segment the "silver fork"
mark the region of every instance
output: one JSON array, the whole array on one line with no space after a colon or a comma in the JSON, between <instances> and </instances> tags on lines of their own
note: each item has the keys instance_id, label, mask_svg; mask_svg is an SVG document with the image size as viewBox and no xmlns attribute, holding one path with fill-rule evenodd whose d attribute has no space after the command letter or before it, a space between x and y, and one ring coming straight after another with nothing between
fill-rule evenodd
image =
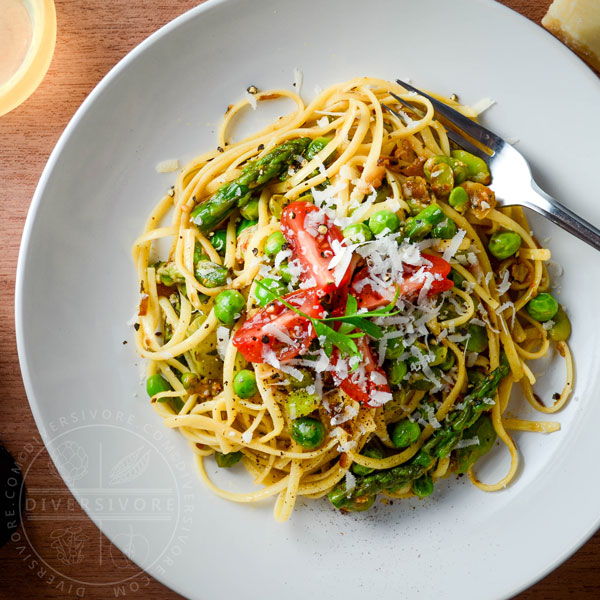
<instances>
[{"instance_id":1,"label":"silver fork","mask_svg":"<svg viewBox=\"0 0 600 600\"><path fill-rule=\"evenodd\" d=\"M438 115L444 118L459 131L463 132L490 150L490 154L485 153L458 132L447 127L449 138L460 147L486 161L489 167L492 178L491 188L495 193L498 205L503 206L519 205L524 206L540 214L593 247L600 251L600 230L574 213L542 190L533 179L530 168L525 158L514 147L494 133L448 106L407 83L397 79L397 83L409 91L414 92L429 99ZM395 99L418 114L423 114L408 101L390 92ZM386 106L385 108L399 118L403 120L403 115Z\"/></svg>"}]
</instances>

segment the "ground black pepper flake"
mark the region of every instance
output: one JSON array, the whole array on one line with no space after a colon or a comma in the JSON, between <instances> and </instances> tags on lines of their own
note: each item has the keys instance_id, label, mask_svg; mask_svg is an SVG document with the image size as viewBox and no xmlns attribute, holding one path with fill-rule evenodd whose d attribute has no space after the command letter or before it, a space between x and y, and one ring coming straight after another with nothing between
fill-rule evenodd
<instances>
[{"instance_id":1,"label":"ground black pepper flake","mask_svg":"<svg viewBox=\"0 0 600 600\"><path fill-rule=\"evenodd\" d=\"M265 146L264 144L260 144L257 149L257 151L261 151L264 150Z\"/></svg>"},{"instance_id":2,"label":"ground black pepper flake","mask_svg":"<svg viewBox=\"0 0 600 600\"><path fill-rule=\"evenodd\" d=\"M223 153L224 151L224 149L220 146L218 146L217 149L218 152Z\"/></svg>"},{"instance_id":3,"label":"ground black pepper flake","mask_svg":"<svg viewBox=\"0 0 600 600\"><path fill-rule=\"evenodd\" d=\"M259 255L258 254L258 248L253 248L252 250L252 254L255 256Z\"/></svg>"},{"instance_id":4,"label":"ground black pepper flake","mask_svg":"<svg viewBox=\"0 0 600 600\"><path fill-rule=\"evenodd\" d=\"M266 344L270 342L270 339L268 335L263 335L261 339L262 343Z\"/></svg>"},{"instance_id":5,"label":"ground black pepper flake","mask_svg":"<svg viewBox=\"0 0 600 600\"><path fill-rule=\"evenodd\" d=\"M140 326L139 322L134 324L134 328L137 332L139 330Z\"/></svg>"},{"instance_id":6,"label":"ground black pepper flake","mask_svg":"<svg viewBox=\"0 0 600 600\"><path fill-rule=\"evenodd\" d=\"M121 343L124 345L126 345L128 343L127 340L125 340Z\"/></svg>"},{"instance_id":7,"label":"ground black pepper flake","mask_svg":"<svg viewBox=\"0 0 600 600\"><path fill-rule=\"evenodd\" d=\"M552 399L556 401L556 400L560 399L561 394L558 392L556 392L552 395Z\"/></svg>"}]
</instances>

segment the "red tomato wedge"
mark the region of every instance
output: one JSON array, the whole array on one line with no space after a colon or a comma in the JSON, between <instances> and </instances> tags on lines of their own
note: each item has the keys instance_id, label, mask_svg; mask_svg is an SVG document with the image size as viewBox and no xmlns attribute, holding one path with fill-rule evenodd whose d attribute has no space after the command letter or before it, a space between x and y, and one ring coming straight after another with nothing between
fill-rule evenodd
<instances>
[{"instance_id":1,"label":"red tomato wedge","mask_svg":"<svg viewBox=\"0 0 600 600\"><path fill-rule=\"evenodd\" d=\"M343 238L342 232L329 218L324 211L318 208L313 204L303 201L297 201L288 205L283 211L280 219L282 232L295 258L299 261L303 271L301 278L303 282L310 282L311 287L317 287L320 291L321 295L325 295L337 287L342 289L348 282L353 270L350 264L340 283L336 287L333 271L329 269L329 264L334 255L333 246L334 241L342 242Z\"/></svg>"},{"instance_id":2,"label":"red tomato wedge","mask_svg":"<svg viewBox=\"0 0 600 600\"><path fill-rule=\"evenodd\" d=\"M247 320L232 338L232 342L247 361L264 364L272 353L277 360L288 360L305 351L316 336L314 329L310 321L292 310L279 301L275 300L259 311L251 318ZM283 297L287 302L311 317L320 318L324 316L325 312L319 302L318 290L314 289L295 291Z\"/></svg>"},{"instance_id":3,"label":"red tomato wedge","mask_svg":"<svg viewBox=\"0 0 600 600\"><path fill-rule=\"evenodd\" d=\"M383 369L377 365L366 337L356 338L356 343L362 356L361 368L356 371L340 382L336 382L345 393L353 399L363 404L370 406L378 406L391 399L391 395L387 397L382 394L391 394L387 377ZM377 398L378 394L382 397Z\"/></svg>"},{"instance_id":4,"label":"red tomato wedge","mask_svg":"<svg viewBox=\"0 0 600 600\"><path fill-rule=\"evenodd\" d=\"M366 266L356 274L352 285L351 292L357 299L359 308L373 309L390 304L390 299L384 297L367 284L360 286L361 282L369 276ZM454 286L453 281L446 278L451 269L450 264L442 258L429 254L423 253L423 255L432 265L426 268L427 272L439 277L432 281L428 296L434 295L450 289ZM424 280L415 280L411 277L419 269L415 268L406 268L404 281L397 282L399 289L400 297L413 297L418 294L424 284ZM391 299L395 294L397 289L393 286L389 288Z\"/></svg>"}]
</instances>

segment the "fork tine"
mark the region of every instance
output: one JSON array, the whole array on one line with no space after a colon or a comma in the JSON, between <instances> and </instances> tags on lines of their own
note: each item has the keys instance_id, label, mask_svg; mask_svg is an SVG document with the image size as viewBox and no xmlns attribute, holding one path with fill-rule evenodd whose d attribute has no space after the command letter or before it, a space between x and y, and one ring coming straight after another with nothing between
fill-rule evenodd
<instances>
[{"instance_id":1,"label":"fork tine","mask_svg":"<svg viewBox=\"0 0 600 600\"><path fill-rule=\"evenodd\" d=\"M493 150L497 151L505 144L504 140L492 132L463 115L457 111L407 83L400 80L396 80L398 84L409 90L425 97L431 102L436 111L476 140Z\"/></svg>"},{"instance_id":2,"label":"fork tine","mask_svg":"<svg viewBox=\"0 0 600 600\"><path fill-rule=\"evenodd\" d=\"M490 155L484 152L467 139L452 129L446 128L447 137L460 147L468 152L477 156L486 162L490 159ZM414 107L411 103L401 98L392 92L388 92L399 102L417 114L417 115L422 117L425 113L418 108ZM385 105L383 105L387 110L402 120L402 115Z\"/></svg>"}]
</instances>

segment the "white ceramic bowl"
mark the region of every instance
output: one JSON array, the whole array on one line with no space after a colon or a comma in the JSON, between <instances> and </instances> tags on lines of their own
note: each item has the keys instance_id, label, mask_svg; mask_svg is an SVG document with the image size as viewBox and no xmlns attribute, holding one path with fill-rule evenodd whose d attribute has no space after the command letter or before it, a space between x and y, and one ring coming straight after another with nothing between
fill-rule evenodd
<instances>
[{"instance_id":1,"label":"white ceramic bowl","mask_svg":"<svg viewBox=\"0 0 600 600\"><path fill-rule=\"evenodd\" d=\"M507 138L519 138L518 147L529 159L540 186L592 222L600 223L597 187L600 82L588 68L549 34L502 6L486 0L425 0L319 1L231 0L204 4L157 32L119 63L86 100L62 136L41 178L27 221L18 266L16 313L19 353L27 392L36 421L55 461L78 499L86 495L85 481L70 474L55 440L70 415L105 409L107 415L126 415L119 425L157 445L164 461L153 461L137 487L171 488L178 512L194 497L185 536L173 565L164 568L163 554L174 548L157 525L136 524L154 552L153 558L134 556L142 566L182 594L192 598L276 598L393 596L401 598L505 598L536 581L568 556L596 530L600 513L600 485L594 473L595 457L600 454L598 386L597 308L600 268L598 253L539 218L531 218L532 226L565 269L557 291L572 316L577 383L573 399L559 416L563 430L553 435L515 434L523 456L522 469L511 488L488 495L462 482L448 481L426 502L395 502L367 514L341 516L324 501L301 506L286 525L273 523L270 505L234 505L214 497L190 474L191 456L178 434L163 431L144 394L132 345L127 324L136 306L136 280L128 251L152 206L175 178L154 172L157 162L176 157L182 162L216 144L215 127L230 102L240 98L250 83L262 89L292 85L295 66L304 72L303 93L359 75L410 78L416 85L446 93L456 92L467 104L487 95L498 102L485 116L485 124ZM73 435L81 446L93 441L124 455L135 450L107 427L92 427ZM90 515L122 549L125 523L108 521L90 509ZM498 454L482 473L488 478L501 473L505 458ZM547 397L554 390L559 373L550 373L537 390ZM89 460L90 475L102 475L100 463ZM174 535L184 525L181 519L171 523Z\"/></svg>"}]
</instances>

